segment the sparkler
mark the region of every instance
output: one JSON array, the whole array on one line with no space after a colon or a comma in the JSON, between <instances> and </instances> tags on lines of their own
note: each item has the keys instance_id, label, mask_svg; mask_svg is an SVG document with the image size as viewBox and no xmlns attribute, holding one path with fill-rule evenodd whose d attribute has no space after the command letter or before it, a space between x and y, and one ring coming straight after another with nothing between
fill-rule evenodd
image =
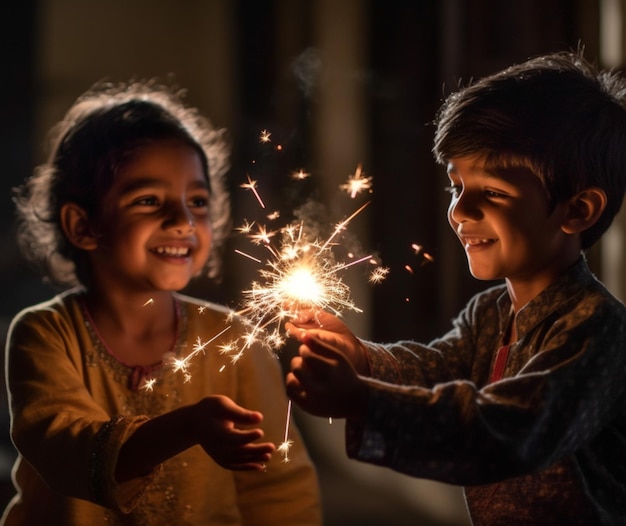
<instances>
[{"instance_id":1,"label":"sparkler","mask_svg":"<svg viewBox=\"0 0 626 526\"><path fill-rule=\"evenodd\" d=\"M284 439L280 446L276 450L283 455L283 462L287 463L291 460L288 455L293 441L289 439L289 424L291 416L292 402L293 401L289 400L288 405L286 421L286 426L284 435Z\"/></svg>"},{"instance_id":2,"label":"sparkler","mask_svg":"<svg viewBox=\"0 0 626 526\"><path fill-rule=\"evenodd\" d=\"M270 257L265 266L258 271L263 281L254 281L250 289L243 292L244 297L243 308L237 314L243 316L249 326L250 342L255 341L275 349L276 331L267 328L277 328L284 319L297 316L301 310L315 309L328 310L339 316L345 310L362 311L351 301L349 288L342 279L340 273L349 267L371 259L371 255L347 262L337 262L333 252L338 234L345 230L350 221L366 208L367 202L344 220L337 224L329 237L324 241L317 239L309 239L303 222L288 225L280 231L281 241L279 247L271 243L275 232L268 232L266 228L259 226L257 233L247 233L248 238L255 244L261 245L269 251ZM241 255L256 261L260 259L241 251L236 251Z\"/></svg>"},{"instance_id":3,"label":"sparkler","mask_svg":"<svg viewBox=\"0 0 626 526\"><path fill-rule=\"evenodd\" d=\"M340 244L340 236L347 228L350 222L367 207L367 203L360 207L345 219L334 226L329 236L325 239L309 235L305 221L291 223L276 231L269 231L265 226L247 222L239 229L252 243L267 250L269 256L259 271L260 280L253 282L248 290L243 291L243 301L241 310L235 313L243 319L247 331L240 344L236 357L256 343L273 351L285 344L280 330L283 320L297 316L302 310L328 310L339 316L344 310L361 311L350 298L350 290L340 275L348 268L368 260L373 261L372 255L354 259L351 253L349 261L337 261L335 250ZM291 406L289 402L284 441L277 449L283 456L283 462L289 462L289 451L293 442L288 438ZM254 192L259 204L263 202L253 181L248 176L248 183L241 186ZM258 263L262 262L261 258L236 249L238 254ZM376 282L381 281L388 271L378 267ZM281 240L275 244L274 239Z\"/></svg>"}]
</instances>

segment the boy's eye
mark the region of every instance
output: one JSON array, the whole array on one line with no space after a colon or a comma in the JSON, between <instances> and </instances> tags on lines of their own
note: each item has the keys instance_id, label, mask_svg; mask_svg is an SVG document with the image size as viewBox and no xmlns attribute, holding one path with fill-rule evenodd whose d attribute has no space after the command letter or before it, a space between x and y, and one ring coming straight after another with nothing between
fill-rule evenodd
<instances>
[{"instance_id":1,"label":"boy's eye","mask_svg":"<svg viewBox=\"0 0 626 526\"><path fill-rule=\"evenodd\" d=\"M496 191L490 190L485 190L485 195L490 198L502 198L506 196L502 193Z\"/></svg>"}]
</instances>

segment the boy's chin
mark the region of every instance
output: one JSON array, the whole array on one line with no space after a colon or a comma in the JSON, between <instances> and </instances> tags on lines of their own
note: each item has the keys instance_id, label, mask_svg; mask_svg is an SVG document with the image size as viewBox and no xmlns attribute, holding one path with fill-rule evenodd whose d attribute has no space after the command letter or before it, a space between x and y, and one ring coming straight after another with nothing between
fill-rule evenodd
<instances>
[{"instance_id":1,"label":"boy's chin","mask_svg":"<svg viewBox=\"0 0 626 526\"><path fill-rule=\"evenodd\" d=\"M470 274L476 279L482 281L492 281L504 279L503 277L492 271L486 269L474 268L470 264L469 268Z\"/></svg>"}]
</instances>

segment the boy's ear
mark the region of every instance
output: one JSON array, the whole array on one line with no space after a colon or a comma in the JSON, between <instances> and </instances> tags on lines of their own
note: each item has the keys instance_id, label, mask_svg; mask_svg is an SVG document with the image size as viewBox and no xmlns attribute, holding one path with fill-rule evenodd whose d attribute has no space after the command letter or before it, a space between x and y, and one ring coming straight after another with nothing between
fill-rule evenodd
<instances>
[{"instance_id":1,"label":"boy's ear","mask_svg":"<svg viewBox=\"0 0 626 526\"><path fill-rule=\"evenodd\" d=\"M71 243L78 248L84 250L92 250L98 247L96 235L92 231L88 216L84 209L75 203L69 202L63 205L60 212L61 225L64 232Z\"/></svg>"},{"instance_id":2,"label":"boy's ear","mask_svg":"<svg viewBox=\"0 0 626 526\"><path fill-rule=\"evenodd\" d=\"M605 208L607 204L607 198L606 193L602 189L595 187L590 187L580 192L568 200L567 205L567 211L562 225L562 229L565 233L572 234L579 233L587 229L597 222Z\"/></svg>"}]
</instances>

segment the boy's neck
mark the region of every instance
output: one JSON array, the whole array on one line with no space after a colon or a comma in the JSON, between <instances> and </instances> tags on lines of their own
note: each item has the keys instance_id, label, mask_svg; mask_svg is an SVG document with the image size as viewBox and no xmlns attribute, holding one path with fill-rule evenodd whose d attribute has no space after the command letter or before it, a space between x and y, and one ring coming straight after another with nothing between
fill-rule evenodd
<instances>
[{"instance_id":1,"label":"boy's neck","mask_svg":"<svg viewBox=\"0 0 626 526\"><path fill-rule=\"evenodd\" d=\"M544 290L553 283L579 261L582 256L579 252L577 257L549 271L544 271L539 277L535 276L532 280L506 278L506 285L514 313L518 312Z\"/></svg>"}]
</instances>

